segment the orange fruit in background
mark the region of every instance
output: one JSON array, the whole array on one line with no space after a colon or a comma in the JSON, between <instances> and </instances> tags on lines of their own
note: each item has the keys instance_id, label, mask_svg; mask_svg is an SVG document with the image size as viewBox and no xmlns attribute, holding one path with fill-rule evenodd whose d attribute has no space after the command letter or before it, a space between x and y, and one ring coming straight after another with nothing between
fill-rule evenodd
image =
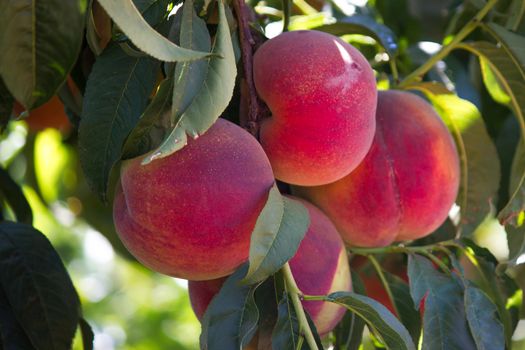
<instances>
[{"instance_id":1,"label":"orange fruit in background","mask_svg":"<svg viewBox=\"0 0 525 350\"><path fill-rule=\"evenodd\" d=\"M68 132L72 127L71 123L70 123L65 111L65 107L57 95L54 95L48 102L37 108L29 111L29 116L24 119L27 123L30 131L35 132L41 131L47 128L53 128L58 129L63 132ZM17 117L26 110L21 104L15 101L13 112Z\"/></svg>"}]
</instances>

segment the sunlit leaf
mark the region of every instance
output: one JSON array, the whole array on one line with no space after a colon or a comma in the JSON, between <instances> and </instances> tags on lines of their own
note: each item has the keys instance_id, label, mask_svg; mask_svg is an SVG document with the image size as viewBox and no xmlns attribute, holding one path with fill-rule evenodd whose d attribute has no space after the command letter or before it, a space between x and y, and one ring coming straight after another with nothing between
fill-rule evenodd
<instances>
[{"instance_id":1,"label":"sunlit leaf","mask_svg":"<svg viewBox=\"0 0 525 350\"><path fill-rule=\"evenodd\" d=\"M152 56L162 61L170 62L179 61L185 61L201 59L209 56L209 53L190 50L177 46L159 33L148 24L135 6L132 0L122 0L118 1L110 0L99 0L100 3L111 18L138 48Z\"/></svg>"},{"instance_id":2,"label":"sunlit leaf","mask_svg":"<svg viewBox=\"0 0 525 350\"><path fill-rule=\"evenodd\" d=\"M280 196L277 186L273 186L269 193L269 196L266 204L259 216L252 234L249 257L249 269L243 281L245 283L255 283L263 280L277 271L290 259L294 256L310 224L308 210L299 201Z\"/></svg>"},{"instance_id":3,"label":"sunlit leaf","mask_svg":"<svg viewBox=\"0 0 525 350\"><path fill-rule=\"evenodd\" d=\"M494 73L484 58L480 58L480 64L483 80L487 90L493 99L499 103L506 105L511 101L510 97L504 90L496 75Z\"/></svg>"},{"instance_id":4,"label":"sunlit leaf","mask_svg":"<svg viewBox=\"0 0 525 350\"><path fill-rule=\"evenodd\" d=\"M221 0L218 2L219 16L219 23L212 52L217 55L209 59L206 77L200 89L193 99L191 103L180 116L176 116L171 133L155 151L144 159L143 163L148 163L157 158L165 157L185 146L187 142L187 135L193 138L197 138L209 129L223 112L232 98L236 75L236 65L230 32L225 13L224 5Z\"/></svg>"},{"instance_id":5,"label":"sunlit leaf","mask_svg":"<svg viewBox=\"0 0 525 350\"><path fill-rule=\"evenodd\" d=\"M0 70L0 74L12 95L26 108L32 109L41 105L51 98L66 79L76 60L82 43L86 5L86 0L40 0L38 1L0 1L0 8Z\"/></svg>"}]
</instances>

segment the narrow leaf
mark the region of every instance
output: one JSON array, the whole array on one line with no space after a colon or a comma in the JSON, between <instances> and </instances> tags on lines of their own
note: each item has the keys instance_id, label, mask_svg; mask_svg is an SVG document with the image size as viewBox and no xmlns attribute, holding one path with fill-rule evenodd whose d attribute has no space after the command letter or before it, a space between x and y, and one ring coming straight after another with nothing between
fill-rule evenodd
<instances>
[{"instance_id":1,"label":"narrow leaf","mask_svg":"<svg viewBox=\"0 0 525 350\"><path fill-rule=\"evenodd\" d=\"M502 31L493 26L489 26L489 32L497 38L501 45L499 46L486 42L463 43L457 46L457 47L471 52L485 59L487 63L509 96L511 100L510 104L518 120L522 134L523 139L525 136L525 68L523 55L525 46L525 38L516 35L507 31ZM519 213L525 209L525 160L521 160L519 169L523 171L518 174L513 173L515 178L516 187L510 187L510 198L509 202L498 215L499 220L504 224L511 223L516 224L515 219Z\"/></svg>"},{"instance_id":2,"label":"narrow leaf","mask_svg":"<svg viewBox=\"0 0 525 350\"><path fill-rule=\"evenodd\" d=\"M94 346L94 334L92 329L88 322L83 318L82 317L79 321L79 325L81 333L82 338L83 350L93 350Z\"/></svg>"},{"instance_id":3,"label":"narrow leaf","mask_svg":"<svg viewBox=\"0 0 525 350\"><path fill-rule=\"evenodd\" d=\"M244 265L233 274L226 280L218 294L213 298L206 311L202 319L201 349L213 350L232 349L240 349L248 344L256 332L259 313L254 298L254 294L259 284L250 286L243 285L238 282L245 274L248 266Z\"/></svg>"},{"instance_id":4,"label":"narrow leaf","mask_svg":"<svg viewBox=\"0 0 525 350\"><path fill-rule=\"evenodd\" d=\"M509 96L505 91L497 77L494 73L485 59L480 58L480 65L484 84L492 98L497 102L505 105L509 104L511 100Z\"/></svg>"},{"instance_id":5,"label":"narrow leaf","mask_svg":"<svg viewBox=\"0 0 525 350\"><path fill-rule=\"evenodd\" d=\"M460 188L457 201L461 209L461 222L463 234L470 234L484 219L491 210L491 204L498 193L500 178L500 164L496 148L487 131L481 114L474 104L453 94L436 94L429 90L423 85L414 85L409 88L422 91L429 99L451 132L454 137L460 157L461 167L461 177Z\"/></svg>"},{"instance_id":6,"label":"narrow leaf","mask_svg":"<svg viewBox=\"0 0 525 350\"><path fill-rule=\"evenodd\" d=\"M365 325L365 321L363 319L353 312L348 311L345 314L342 321L338 325L334 331L336 339L334 347L338 350L358 350L361 344ZM352 273L352 288L354 292L362 295L366 295L366 289L358 273Z\"/></svg>"},{"instance_id":7,"label":"narrow leaf","mask_svg":"<svg viewBox=\"0 0 525 350\"><path fill-rule=\"evenodd\" d=\"M361 34L374 38L385 50L389 56L393 57L397 54L398 48L397 40L396 36L392 30L386 26L375 21L372 17L364 15L357 14L352 16L338 19L336 23L324 25L313 29L329 33L334 35L341 36L347 34Z\"/></svg>"},{"instance_id":8,"label":"narrow leaf","mask_svg":"<svg viewBox=\"0 0 525 350\"><path fill-rule=\"evenodd\" d=\"M390 288L393 295L393 303L398 313L398 317L405 326L411 335L415 344L419 341L421 330L421 324L420 315L415 306L410 296L410 289L406 282L400 278L388 272L384 271L384 273Z\"/></svg>"},{"instance_id":9,"label":"narrow leaf","mask_svg":"<svg viewBox=\"0 0 525 350\"><path fill-rule=\"evenodd\" d=\"M17 221L28 224L32 224L32 211L30 206L21 189L18 185L10 176L6 170L0 167L0 193L9 204L14 213L16 217Z\"/></svg>"},{"instance_id":10,"label":"narrow leaf","mask_svg":"<svg viewBox=\"0 0 525 350\"><path fill-rule=\"evenodd\" d=\"M251 237L249 257L249 269L243 281L244 283L251 284L262 281L277 271L290 259L294 256L310 224L308 211L303 204L298 201L281 196L275 184L270 191L267 202L260 214Z\"/></svg>"},{"instance_id":11,"label":"narrow leaf","mask_svg":"<svg viewBox=\"0 0 525 350\"><path fill-rule=\"evenodd\" d=\"M174 121L174 127L167 139L149 156L144 159L143 163L148 163L157 158L165 157L185 146L187 142L187 135L193 138L197 138L209 129L226 108L232 98L236 75L236 66L232 42L223 2L219 0L219 23L212 52L216 55L209 59L206 77L200 89L188 107L181 115L176 117Z\"/></svg>"},{"instance_id":12,"label":"narrow leaf","mask_svg":"<svg viewBox=\"0 0 525 350\"><path fill-rule=\"evenodd\" d=\"M522 223L520 226L516 227L512 225L506 225L505 229L507 233L507 237L509 250L509 261L516 263L518 258L524 254L525 254L525 224Z\"/></svg>"},{"instance_id":13,"label":"narrow leaf","mask_svg":"<svg viewBox=\"0 0 525 350\"><path fill-rule=\"evenodd\" d=\"M84 22L87 1L81 0L40 0L38 1L0 1L0 8L0 70L0 74L9 90L18 102L30 110L43 104L53 96L64 81L75 63L83 40Z\"/></svg>"},{"instance_id":14,"label":"narrow leaf","mask_svg":"<svg viewBox=\"0 0 525 350\"><path fill-rule=\"evenodd\" d=\"M272 349L287 350L296 350L301 343L303 345L298 349L307 350L309 349L306 341L299 328L300 327L296 312L292 303L287 294L285 292L284 295L279 302L278 307L278 314L277 321L273 330L271 338L272 345ZM313 333L317 344L320 349L322 349L322 344L315 326L307 312L306 315L309 326Z\"/></svg>"},{"instance_id":15,"label":"narrow leaf","mask_svg":"<svg viewBox=\"0 0 525 350\"><path fill-rule=\"evenodd\" d=\"M436 270L430 261L420 256L410 254L408 262L408 271L410 286L410 292L415 305L419 307L424 306L423 327L423 339L422 348L430 350L459 350L476 349L475 344L470 334L466 318L463 296L463 288L461 284L450 276L445 275Z\"/></svg>"},{"instance_id":16,"label":"narrow leaf","mask_svg":"<svg viewBox=\"0 0 525 350\"><path fill-rule=\"evenodd\" d=\"M479 350L499 350L505 348L505 340L503 327L497 316L497 311L496 307L488 297L479 289L467 283L464 298L466 314L470 330Z\"/></svg>"},{"instance_id":17,"label":"narrow leaf","mask_svg":"<svg viewBox=\"0 0 525 350\"><path fill-rule=\"evenodd\" d=\"M82 115L79 132L79 155L85 176L92 189L104 200L106 199L109 175L114 164L120 159L124 142L129 133L136 124L140 116L146 107L149 96L154 87L159 63L153 59L128 56L119 45L113 43L108 46L97 60L94 66L87 84Z\"/></svg>"},{"instance_id":18,"label":"narrow leaf","mask_svg":"<svg viewBox=\"0 0 525 350\"><path fill-rule=\"evenodd\" d=\"M138 48L150 55L162 61L169 62L195 60L204 58L209 56L210 54L206 52L195 51L179 47L160 34L147 23L135 6L132 0L123 0L119 1L111 0L98 0L108 14L113 20Z\"/></svg>"},{"instance_id":19,"label":"narrow leaf","mask_svg":"<svg viewBox=\"0 0 525 350\"><path fill-rule=\"evenodd\" d=\"M378 302L368 297L350 292L336 292L326 296L325 300L331 302L338 304L345 307L359 316L364 319L368 326L379 338L387 348L403 350L404 349L410 350L415 349L414 344L408 331L403 325L388 309Z\"/></svg>"},{"instance_id":20,"label":"narrow leaf","mask_svg":"<svg viewBox=\"0 0 525 350\"><path fill-rule=\"evenodd\" d=\"M26 225L7 222L2 222L0 228L0 282L9 303L18 321L36 349L63 350L70 349L80 317L80 304L79 299L71 280L60 258L45 236L31 227Z\"/></svg>"}]
</instances>

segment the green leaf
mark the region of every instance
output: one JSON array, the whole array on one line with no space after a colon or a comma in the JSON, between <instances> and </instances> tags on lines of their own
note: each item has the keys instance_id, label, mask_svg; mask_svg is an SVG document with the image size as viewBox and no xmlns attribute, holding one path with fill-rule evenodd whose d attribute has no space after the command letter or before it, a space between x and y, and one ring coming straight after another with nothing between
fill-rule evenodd
<instances>
[{"instance_id":1,"label":"green leaf","mask_svg":"<svg viewBox=\"0 0 525 350\"><path fill-rule=\"evenodd\" d=\"M422 91L429 99L451 132L454 137L460 157L461 167L461 179L457 202L461 209L461 222L463 234L470 234L485 218L491 209L491 204L494 200L498 192L500 179L500 164L496 148L487 131L481 114L474 104L453 94L436 94L429 90L423 85L413 85L409 88Z\"/></svg>"},{"instance_id":2,"label":"green leaf","mask_svg":"<svg viewBox=\"0 0 525 350\"><path fill-rule=\"evenodd\" d=\"M79 321L79 325L81 333L82 338L83 350L93 350L94 344L94 334L92 329L88 322L83 318L82 317Z\"/></svg>"},{"instance_id":3,"label":"green leaf","mask_svg":"<svg viewBox=\"0 0 525 350\"><path fill-rule=\"evenodd\" d=\"M17 350L22 349L27 350L31 350L35 349L31 343L23 328L19 324L13 311L2 288L0 286L0 349L5 350Z\"/></svg>"},{"instance_id":4,"label":"green leaf","mask_svg":"<svg viewBox=\"0 0 525 350\"><path fill-rule=\"evenodd\" d=\"M507 233L507 237L509 250L509 261L516 263L517 259L522 255L525 254L525 224L521 224L521 225L517 227L510 225L504 226Z\"/></svg>"},{"instance_id":5,"label":"green leaf","mask_svg":"<svg viewBox=\"0 0 525 350\"><path fill-rule=\"evenodd\" d=\"M157 158L164 158L185 146L187 142L187 133L191 138L196 138L208 130L227 107L232 97L237 72L232 42L223 2L219 0L219 23L212 52L216 55L209 59L206 77L200 89L183 113L175 116L172 124L173 128L170 134L154 152L143 160L144 165ZM176 110L181 111L178 107Z\"/></svg>"},{"instance_id":6,"label":"green leaf","mask_svg":"<svg viewBox=\"0 0 525 350\"><path fill-rule=\"evenodd\" d=\"M429 260L417 255L409 254L408 271L410 286L410 293L415 304L418 308L424 304L423 329L423 339L422 348L430 350L459 350L476 349L475 344L469 332L464 305L462 285L452 278L437 271Z\"/></svg>"},{"instance_id":7,"label":"green leaf","mask_svg":"<svg viewBox=\"0 0 525 350\"><path fill-rule=\"evenodd\" d=\"M334 348L338 350L359 350L362 340L365 323L363 319L353 312L346 312L341 322L339 323L334 331L336 340ZM367 294L363 283L358 273L351 273L352 281L352 288L354 292L363 295Z\"/></svg>"},{"instance_id":8,"label":"green leaf","mask_svg":"<svg viewBox=\"0 0 525 350\"><path fill-rule=\"evenodd\" d=\"M66 78L76 61L83 40L84 22L86 7L86 0L73 0L67 1L56 0L31 1L0 1L0 74L12 95L29 110L41 105L50 99L57 91Z\"/></svg>"},{"instance_id":9,"label":"green leaf","mask_svg":"<svg viewBox=\"0 0 525 350\"><path fill-rule=\"evenodd\" d=\"M99 0L99 2L104 8L108 14L120 28L139 49L156 58L162 61L168 62L198 60L210 56L210 53L195 51L179 47L160 34L147 23L134 4L132 0L122 0L118 1L112 0Z\"/></svg>"},{"instance_id":10,"label":"green leaf","mask_svg":"<svg viewBox=\"0 0 525 350\"><path fill-rule=\"evenodd\" d=\"M0 226L0 282L9 303L17 319L36 349L65 350L70 349L80 317L80 304L79 299L71 280L60 258L45 236L28 225L4 222Z\"/></svg>"},{"instance_id":11,"label":"green leaf","mask_svg":"<svg viewBox=\"0 0 525 350\"><path fill-rule=\"evenodd\" d=\"M503 327L497 316L497 311L496 307L488 297L479 289L470 284L466 284L464 299L466 314L470 330L478 349L489 350L499 350L505 348L505 340Z\"/></svg>"},{"instance_id":12,"label":"green leaf","mask_svg":"<svg viewBox=\"0 0 525 350\"><path fill-rule=\"evenodd\" d=\"M240 349L248 344L256 332L259 313L255 301L254 294L259 284L250 286L240 284L239 281L246 272L247 266L243 265L233 274L226 280L218 294L213 298L206 311L202 319L201 349L213 350L232 349Z\"/></svg>"},{"instance_id":13,"label":"green leaf","mask_svg":"<svg viewBox=\"0 0 525 350\"><path fill-rule=\"evenodd\" d=\"M251 237L249 257L249 269L242 283L251 284L262 281L277 271L290 259L294 256L310 224L308 211L301 202L281 196L275 184L270 190L267 202L260 214L257 221Z\"/></svg>"},{"instance_id":14,"label":"green leaf","mask_svg":"<svg viewBox=\"0 0 525 350\"><path fill-rule=\"evenodd\" d=\"M32 211L30 206L21 189L18 185L10 176L6 170L0 167L0 193L9 204L19 222L30 224L32 223Z\"/></svg>"},{"instance_id":15,"label":"green leaf","mask_svg":"<svg viewBox=\"0 0 525 350\"><path fill-rule=\"evenodd\" d=\"M401 350L405 349L409 350L416 349L409 333L403 325L388 309L378 302L368 297L350 292L336 292L327 296L324 300L338 304L345 307L359 316L364 319L368 326L379 338L386 347L392 349Z\"/></svg>"},{"instance_id":16,"label":"green leaf","mask_svg":"<svg viewBox=\"0 0 525 350\"><path fill-rule=\"evenodd\" d=\"M507 299L513 295L518 288L510 277L505 274L501 274L497 272L498 261L488 249L477 246L473 241L463 238L462 242L467 248L468 258L474 260L473 266L476 266L481 278L477 283L482 289L494 302L498 310L499 317L503 324L507 343L511 344L511 339L514 329L510 315L506 305ZM508 285L514 286L509 290Z\"/></svg>"},{"instance_id":17,"label":"green leaf","mask_svg":"<svg viewBox=\"0 0 525 350\"><path fill-rule=\"evenodd\" d=\"M495 24L491 24L485 27L499 42L499 46L486 42L463 43L456 47L467 50L485 59L490 68L494 73L509 96L511 100L510 104L518 120L522 134L523 139L525 135L525 56L525 38L505 30ZM502 209L498 215L499 220L504 224L511 222L515 223L515 219L518 214L525 209L525 160L521 160L522 165L518 168L523 171L515 175L517 186L510 188L510 199L508 204Z\"/></svg>"},{"instance_id":18,"label":"green leaf","mask_svg":"<svg viewBox=\"0 0 525 350\"><path fill-rule=\"evenodd\" d=\"M139 117L146 107L149 96L154 87L159 65L158 61L149 58L129 57L118 44L113 43L108 46L97 60L87 83L82 115L79 131L79 155L85 176L89 184L95 193L104 200L106 200L109 176L112 168L121 157L124 141L137 122Z\"/></svg>"},{"instance_id":19,"label":"green leaf","mask_svg":"<svg viewBox=\"0 0 525 350\"><path fill-rule=\"evenodd\" d=\"M158 147L168 136L172 129L172 108L179 115L186 109L200 89L205 79L208 67L208 61L178 62L175 71L171 70L173 76L170 76L162 82L152 102L148 107L127 140L124 149L124 159L132 158L146 153ZM207 51L211 49L210 37L205 22L196 15L192 2L187 1L175 16L176 26L180 26L180 38L172 38L179 41L183 47Z\"/></svg>"},{"instance_id":20,"label":"green leaf","mask_svg":"<svg viewBox=\"0 0 525 350\"><path fill-rule=\"evenodd\" d=\"M511 100L509 95L505 91L497 77L494 73L485 59L480 58L480 64L483 81L488 91L492 98L497 102L505 105L509 104Z\"/></svg>"},{"instance_id":21,"label":"green leaf","mask_svg":"<svg viewBox=\"0 0 525 350\"><path fill-rule=\"evenodd\" d=\"M273 330L271 339L273 349L286 350L294 350L298 349L299 343L303 345L299 348L305 350L309 349L309 348L299 329L299 323L296 312L292 303L287 294L285 292L278 305L278 314L277 321ZM306 312L307 319L310 327L313 333L319 348L322 349L322 345L315 326Z\"/></svg>"},{"instance_id":22,"label":"green leaf","mask_svg":"<svg viewBox=\"0 0 525 350\"><path fill-rule=\"evenodd\" d=\"M8 90L4 83L2 78L0 76L0 132L1 134L9 122L13 107L14 101L13 97Z\"/></svg>"},{"instance_id":23,"label":"green leaf","mask_svg":"<svg viewBox=\"0 0 525 350\"><path fill-rule=\"evenodd\" d=\"M421 330L421 324L420 315L415 306L410 296L410 289L406 282L400 278L386 271L383 271L393 296L393 303L400 319L410 333L415 345L419 341Z\"/></svg>"},{"instance_id":24,"label":"green leaf","mask_svg":"<svg viewBox=\"0 0 525 350\"><path fill-rule=\"evenodd\" d=\"M312 29L329 33L338 36L349 34L359 34L368 36L374 39L383 47L390 57L394 57L397 53L398 49L397 39L396 36L392 30L386 26L375 21L372 17L364 15L357 14L352 16L338 19L336 23L323 25Z\"/></svg>"}]
</instances>

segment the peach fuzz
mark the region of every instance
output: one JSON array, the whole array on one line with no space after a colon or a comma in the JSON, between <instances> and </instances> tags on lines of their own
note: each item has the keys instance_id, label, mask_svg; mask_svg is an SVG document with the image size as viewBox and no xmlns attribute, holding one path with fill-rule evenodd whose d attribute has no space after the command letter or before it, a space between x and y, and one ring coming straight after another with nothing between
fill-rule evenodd
<instances>
[{"instance_id":1,"label":"peach fuzz","mask_svg":"<svg viewBox=\"0 0 525 350\"><path fill-rule=\"evenodd\" d=\"M305 295L325 295L337 291L351 291L351 275L344 243L331 222L321 211L311 204L303 201L309 212L311 221L309 228L295 255L289 262L293 274L299 288ZM303 301L303 305L315 324L320 335L323 336L330 332L342 318L345 312L344 308L332 303L317 301ZM225 279L206 281L189 281L189 294L192 307L197 316L200 320L212 297L219 291Z\"/></svg>"},{"instance_id":2,"label":"peach fuzz","mask_svg":"<svg viewBox=\"0 0 525 350\"><path fill-rule=\"evenodd\" d=\"M358 168L343 179L328 185L313 187L300 187L294 188L295 193L310 200L325 212L332 220L348 245L353 246L371 247L386 246L395 241L412 240L428 235L443 223L457 195L460 177L459 159L454 142L446 127L431 106L423 99L411 93L398 91L381 91L378 96L377 129L372 148Z\"/></svg>"},{"instance_id":3,"label":"peach fuzz","mask_svg":"<svg viewBox=\"0 0 525 350\"><path fill-rule=\"evenodd\" d=\"M374 135L377 92L374 74L368 62L357 49L335 36L317 31L294 31L284 33L264 43L254 54L254 80L257 92L272 112L272 117L261 120L260 141L271 163L276 178L287 183L307 186L320 185L336 181L351 172L362 161L370 147Z\"/></svg>"},{"instance_id":4,"label":"peach fuzz","mask_svg":"<svg viewBox=\"0 0 525 350\"><path fill-rule=\"evenodd\" d=\"M181 150L167 157L156 160L146 165L141 165L143 156L123 162L121 170L121 180L116 191L114 206L114 221L119 236L130 252L146 266L158 272L185 279L201 280L218 278L230 274L248 258L251 233L259 214L266 202L269 190L274 182L270 164L263 150L252 135L229 121L219 119L206 133L195 140L189 140L188 145Z\"/></svg>"}]
</instances>

